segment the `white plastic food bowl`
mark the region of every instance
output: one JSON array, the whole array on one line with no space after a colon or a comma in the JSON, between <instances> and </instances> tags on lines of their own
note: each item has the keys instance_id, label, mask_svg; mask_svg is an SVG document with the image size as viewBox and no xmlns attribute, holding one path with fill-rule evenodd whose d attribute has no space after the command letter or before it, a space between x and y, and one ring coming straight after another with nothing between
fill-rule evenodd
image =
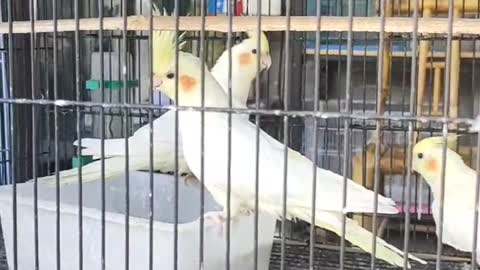
<instances>
[{"instance_id":1,"label":"white plastic food bowl","mask_svg":"<svg viewBox=\"0 0 480 270\"><path fill-rule=\"evenodd\" d=\"M175 184L173 176L154 174L154 194L153 261L154 269L164 270L173 268L174 240L174 192ZM149 269L149 173L131 172L130 177L130 228L129 261L130 269ZM180 177L179 188L178 262L178 269L190 270L199 268L200 208L200 185L196 183L186 185ZM106 182L106 269L125 269L125 182L122 178ZM99 269L101 262L101 196L100 181L83 184L83 251L84 269ZM61 269L78 269L79 246L78 201L78 184L61 187L60 227L61 257ZM39 185L38 193L39 251L40 269L56 269L56 223L55 186ZM18 270L35 269L34 234L33 182L17 185L18 195L17 212ZM254 225L254 215L249 215L231 223L231 269L253 269ZM204 269L225 269L226 240L221 227L206 221L204 232ZM11 269L13 258L12 186L2 186L0 190L0 212L8 260ZM258 265L259 269L268 269L276 219L271 216L259 214ZM206 190L205 193L205 212L214 211L221 209Z\"/></svg>"}]
</instances>

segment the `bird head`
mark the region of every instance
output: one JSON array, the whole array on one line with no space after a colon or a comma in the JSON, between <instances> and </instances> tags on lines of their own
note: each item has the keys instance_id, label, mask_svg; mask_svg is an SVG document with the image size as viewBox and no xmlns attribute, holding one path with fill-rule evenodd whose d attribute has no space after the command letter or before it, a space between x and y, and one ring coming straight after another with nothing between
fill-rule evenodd
<instances>
[{"instance_id":1,"label":"bird head","mask_svg":"<svg viewBox=\"0 0 480 270\"><path fill-rule=\"evenodd\" d=\"M257 58L260 54L260 71L270 68L272 62L270 54L270 48L268 40L264 32L260 32L260 51L258 45L258 36L257 32L251 31L252 32L247 32L248 38L244 40L240 43L232 47L233 64L237 65L236 72L240 72L246 75L253 80L256 76L257 68Z\"/></svg>"},{"instance_id":2,"label":"bird head","mask_svg":"<svg viewBox=\"0 0 480 270\"><path fill-rule=\"evenodd\" d=\"M272 63L270 53L270 49L268 40L264 32L260 32L260 50L258 47L258 37L257 32L247 32L248 38L235 45L231 48L232 60L232 69L233 75L240 75L244 81L252 82L256 78L257 66L257 57L260 56L260 71L270 68ZM222 55L217 59L217 64L213 69L222 69L219 71L224 72L228 69L229 59L228 61L229 51L225 50Z\"/></svg>"},{"instance_id":3,"label":"bird head","mask_svg":"<svg viewBox=\"0 0 480 270\"><path fill-rule=\"evenodd\" d=\"M442 167L443 162L442 162L444 142L444 138L440 136L432 137L426 138L417 143L413 148L412 165L412 169L422 175L429 184L434 184L441 179ZM459 164L464 164L461 158L454 150L457 140L458 135L449 135L447 138L447 162L446 167L448 168L450 164L454 164L456 162L462 162Z\"/></svg>"},{"instance_id":4,"label":"bird head","mask_svg":"<svg viewBox=\"0 0 480 270\"><path fill-rule=\"evenodd\" d=\"M213 97L224 94L221 88L208 70L208 67L198 58L189 53L178 51L178 71L176 68L176 63L175 59L177 50L175 33L170 31L153 32L153 78L155 89L163 92L171 99L175 101L177 89L178 95L177 105L182 106L201 106L202 89L201 91L202 76L201 69L204 64L205 75L204 79L205 85L205 106L225 106L222 99L215 100ZM178 79L178 88L176 87ZM214 92L219 90L219 93Z\"/></svg>"}]
</instances>

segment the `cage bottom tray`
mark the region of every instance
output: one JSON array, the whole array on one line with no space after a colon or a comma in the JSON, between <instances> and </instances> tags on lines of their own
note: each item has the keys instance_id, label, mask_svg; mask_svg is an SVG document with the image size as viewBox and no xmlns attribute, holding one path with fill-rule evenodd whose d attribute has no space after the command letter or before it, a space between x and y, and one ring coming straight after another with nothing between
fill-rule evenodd
<instances>
[{"instance_id":1,"label":"cage bottom tray","mask_svg":"<svg viewBox=\"0 0 480 270\"><path fill-rule=\"evenodd\" d=\"M286 247L285 268L291 270L307 270L309 266L309 248L307 244L290 243L286 243ZM339 264L338 251L320 247L316 247L314 254L315 258L315 269L324 269L328 270L339 269ZM362 252L346 252L346 258L345 269L351 269L370 270L370 255ZM277 239L273 244L271 257L270 258L270 270L276 270L280 269L281 263L281 242ZM2 230L0 225L0 270L8 270L8 267ZM470 264L463 262L443 262L443 269L450 269L455 270L466 269L470 269ZM412 269L427 269L425 270L435 269L435 261L430 260L426 266L417 264L412 264ZM401 269L389 265L377 260L377 269Z\"/></svg>"},{"instance_id":2,"label":"cage bottom tray","mask_svg":"<svg viewBox=\"0 0 480 270\"><path fill-rule=\"evenodd\" d=\"M288 241L285 246L285 254L284 263L285 269L292 270L305 270L309 269L309 245L305 243ZM339 258L339 249L317 246L314 252L314 269L331 270L340 269ZM344 269L349 270L371 270L371 255L364 252L358 251L346 250L345 255ZM269 270L277 270L281 269L281 240L275 240L273 244ZM470 269L470 263L462 261L446 261L442 260L442 269L459 270ZM432 270L436 269L436 262L433 258L432 260L427 260L428 264L424 265L415 262L411 262L411 270ZM380 260L376 260L376 265L375 269L403 269L386 263Z\"/></svg>"}]
</instances>

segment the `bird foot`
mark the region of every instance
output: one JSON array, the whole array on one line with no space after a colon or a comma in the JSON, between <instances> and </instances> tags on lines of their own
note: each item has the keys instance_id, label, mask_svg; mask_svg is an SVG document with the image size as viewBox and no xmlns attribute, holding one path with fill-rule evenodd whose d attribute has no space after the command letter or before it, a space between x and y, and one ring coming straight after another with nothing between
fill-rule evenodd
<instances>
[{"instance_id":1,"label":"bird foot","mask_svg":"<svg viewBox=\"0 0 480 270\"><path fill-rule=\"evenodd\" d=\"M254 213L254 210L246 207L244 209L243 207L240 211L241 214L247 216L249 216Z\"/></svg>"},{"instance_id":2,"label":"bird foot","mask_svg":"<svg viewBox=\"0 0 480 270\"><path fill-rule=\"evenodd\" d=\"M214 226L218 226L219 230L218 235L219 237L223 236L226 224L226 217L224 212L222 211L217 211L215 212L207 212L204 216L204 220L210 224Z\"/></svg>"},{"instance_id":3,"label":"bird foot","mask_svg":"<svg viewBox=\"0 0 480 270\"><path fill-rule=\"evenodd\" d=\"M194 183L198 181L198 180L194 175L190 174L189 174L185 176L184 181L186 186L189 186Z\"/></svg>"}]
</instances>

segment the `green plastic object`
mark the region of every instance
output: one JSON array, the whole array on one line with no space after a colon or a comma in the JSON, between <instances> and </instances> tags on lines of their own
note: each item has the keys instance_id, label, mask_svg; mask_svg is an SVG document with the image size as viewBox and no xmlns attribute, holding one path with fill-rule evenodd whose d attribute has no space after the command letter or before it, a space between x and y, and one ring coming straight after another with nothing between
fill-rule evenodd
<instances>
[{"instance_id":1,"label":"green plastic object","mask_svg":"<svg viewBox=\"0 0 480 270\"><path fill-rule=\"evenodd\" d=\"M107 89L123 89L124 86L123 81L119 80L115 80L109 81L111 80L105 80L104 83L104 88ZM101 86L100 80L87 80L86 83L86 89L92 91L98 90L102 87ZM138 80L131 80L127 82L127 87L131 88L133 87L137 87L140 85L139 84Z\"/></svg>"},{"instance_id":2,"label":"green plastic object","mask_svg":"<svg viewBox=\"0 0 480 270\"><path fill-rule=\"evenodd\" d=\"M93 156L91 155L84 155L86 156L74 157L72 159L72 166L73 168L77 168L81 166L83 166L92 162L93 162Z\"/></svg>"}]
</instances>

